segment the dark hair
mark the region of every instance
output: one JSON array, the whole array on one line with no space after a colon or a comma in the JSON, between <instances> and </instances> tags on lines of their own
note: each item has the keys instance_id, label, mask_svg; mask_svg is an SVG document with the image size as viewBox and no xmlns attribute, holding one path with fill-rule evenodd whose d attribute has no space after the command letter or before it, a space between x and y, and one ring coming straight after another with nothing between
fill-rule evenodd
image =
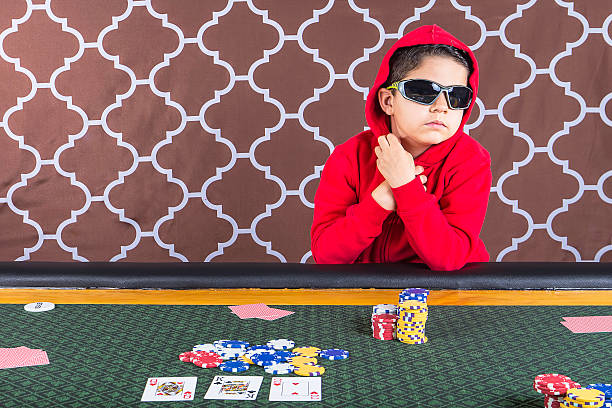
<instances>
[{"instance_id":1,"label":"dark hair","mask_svg":"<svg viewBox=\"0 0 612 408\"><path fill-rule=\"evenodd\" d=\"M468 71L468 78L473 70L472 60L467 52L458 48L444 44L425 44L399 48L394 52L389 61L389 75L386 82L381 87L388 87L393 83L401 80L411 71L418 67L424 57L433 56L441 56L451 58L465 67Z\"/></svg>"}]
</instances>

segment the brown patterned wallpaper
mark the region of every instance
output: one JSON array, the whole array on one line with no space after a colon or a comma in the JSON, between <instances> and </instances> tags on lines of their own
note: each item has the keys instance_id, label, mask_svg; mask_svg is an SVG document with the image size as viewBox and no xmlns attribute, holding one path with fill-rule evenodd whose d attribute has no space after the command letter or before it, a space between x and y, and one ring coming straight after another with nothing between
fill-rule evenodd
<instances>
[{"instance_id":1,"label":"brown patterned wallpaper","mask_svg":"<svg viewBox=\"0 0 612 408\"><path fill-rule=\"evenodd\" d=\"M411 0L2 0L0 11L0 260L109 261L216 261L311 262L309 232L320 171L333 148L364 128L364 100L384 53L397 38L420 25L437 23L467 43L478 57L482 72L479 98L466 131L486 147L493 159L493 181L489 207L482 234L493 260L612 261L612 2L605 0Z\"/></svg>"}]
</instances>

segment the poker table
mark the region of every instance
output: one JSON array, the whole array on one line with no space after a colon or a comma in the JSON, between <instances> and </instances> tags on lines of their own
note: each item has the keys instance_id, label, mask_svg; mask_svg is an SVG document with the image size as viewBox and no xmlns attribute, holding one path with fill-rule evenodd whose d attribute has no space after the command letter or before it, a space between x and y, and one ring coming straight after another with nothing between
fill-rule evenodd
<instances>
[{"instance_id":1,"label":"poker table","mask_svg":"<svg viewBox=\"0 0 612 408\"><path fill-rule=\"evenodd\" d=\"M341 266L242 264L221 265L143 264L134 265L26 264L0 264L0 347L26 346L48 351L50 365L0 370L0 407L40 407L225 406L294 406L306 403L267 401L272 376L258 366L238 375L258 375L264 377L256 402L203 400L214 375L232 375L216 369L203 369L178 360L178 354L191 349L193 345L221 339L237 339L260 345L274 338L288 338L303 346L347 349L351 354L347 360L319 362L327 369L322 378L322 401L310 404L334 407L407 406L418 407L542 407L544 397L531 389L534 376L551 372L565 374L582 384L612 382L612 333L573 334L559 322L566 316L612 315L612 276L609 264L566 264L522 263L513 265L477 264L458 272L432 272L418 266L397 265ZM372 304L396 303L399 292L404 287L429 287L428 343L415 345L373 339L370 324ZM198 376L194 402L139 402L148 377ZM226 306L258 302L295 312L278 320L240 319ZM55 310L41 313L25 313L22 305L36 301L56 302Z\"/></svg>"}]
</instances>

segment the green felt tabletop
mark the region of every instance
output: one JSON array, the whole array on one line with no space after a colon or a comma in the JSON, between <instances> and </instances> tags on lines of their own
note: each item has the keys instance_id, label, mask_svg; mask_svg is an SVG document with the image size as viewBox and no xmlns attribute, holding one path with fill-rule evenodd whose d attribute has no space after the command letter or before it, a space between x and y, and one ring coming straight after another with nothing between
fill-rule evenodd
<instances>
[{"instance_id":1,"label":"green felt tabletop","mask_svg":"<svg viewBox=\"0 0 612 408\"><path fill-rule=\"evenodd\" d=\"M46 350L50 365L0 370L0 406L4 408L45 407L141 407L154 406L177 407L254 406L264 405L293 407L306 404L335 407L543 407L543 396L533 391L532 382L535 375L549 372L562 373L583 384L612 381L612 333L574 334L559 323L566 316L612 315L612 306L430 306L426 330L429 342L423 345L408 345L395 341L381 341L372 338L370 326L371 306L277 306L296 313L277 320L239 319L225 306L91 305L57 305L56 310L40 313L26 313L21 305L1 305L0 347L26 346ZM204 396L215 374L232 375L216 369L203 369L178 360L178 354L191 349L193 345L221 339L237 339L260 345L273 338L292 338L297 345L350 350L349 360L320 362L327 369L322 378L323 402L269 402L268 395L272 376L255 366L242 375L257 375L265 378L256 401L205 401ZM147 377L198 376L195 401L140 403Z\"/></svg>"}]
</instances>

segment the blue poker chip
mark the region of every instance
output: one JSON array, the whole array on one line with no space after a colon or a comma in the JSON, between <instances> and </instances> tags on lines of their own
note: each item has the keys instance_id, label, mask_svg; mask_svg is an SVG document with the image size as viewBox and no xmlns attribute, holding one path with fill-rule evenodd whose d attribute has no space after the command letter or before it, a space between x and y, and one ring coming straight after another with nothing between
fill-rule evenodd
<instances>
[{"instance_id":1,"label":"blue poker chip","mask_svg":"<svg viewBox=\"0 0 612 408\"><path fill-rule=\"evenodd\" d=\"M250 358L253 363L257 365L265 367L274 363L280 363L281 361L281 357L275 354L260 353L256 353Z\"/></svg>"},{"instance_id":2,"label":"blue poker chip","mask_svg":"<svg viewBox=\"0 0 612 408\"><path fill-rule=\"evenodd\" d=\"M320 352L319 356L322 358L329 360L339 360L348 359L349 357L349 353L347 350L339 349L328 349Z\"/></svg>"},{"instance_id":3,"label":"blue poker chip","mask_svg":"<svg viewBox=\"0 0 612 408\"><path fill-rule=\"evenodd\" d=\"M600 391L604 393L605 397L605 402L612 402L612 384L596 383L598 384L590 384L584 387L584 388L591 389L595 389Z\"/></svg>"},{"instance_id":4,"label":"blue poker chip","mask_svg":"<svg viewBox=\"0 0 612 408\"><path fill-rule=\"evenodd\" d=\"M248 363L240 361L234 360L230 360L232 361L226 361L220 364L219 367L222 371L229 372L233 372L233 373L246 371L248 370L250 365Z\"/></svg>"},{"instance_id":5,"label":"blue poker chip","mask_svg":"<svg viewBox=\"0 0 612 408\"><path fill-rule=\"evenodd\" d=\"M280 356L281 360L281 362L287 362L289 358L294 357L296 354L290 351L286 350L278 350L273 354Z\"/></svg>"},{"instance_id":6,"label":"blue poker chip","mask_svg":"<svg viewBox=\"0 0 612 408\"><path fill-rule=\"evenodd\" d=\"M267 345L255 345L248 347L247 351L269 351L273 352L276 350L272 347Z\"/></svg>"},{"instance_id":7,"label":"blue poker chip","mask_svg":"<svg viewBox=\"0 0 612 408\"><path fill-rule=\"evenodd\" d=\"M247 342L236 340L220 340L219 343L215 342L215 346L222 348L230 348L245 349L251 345Z\"/></svg>"}]
</instances>

